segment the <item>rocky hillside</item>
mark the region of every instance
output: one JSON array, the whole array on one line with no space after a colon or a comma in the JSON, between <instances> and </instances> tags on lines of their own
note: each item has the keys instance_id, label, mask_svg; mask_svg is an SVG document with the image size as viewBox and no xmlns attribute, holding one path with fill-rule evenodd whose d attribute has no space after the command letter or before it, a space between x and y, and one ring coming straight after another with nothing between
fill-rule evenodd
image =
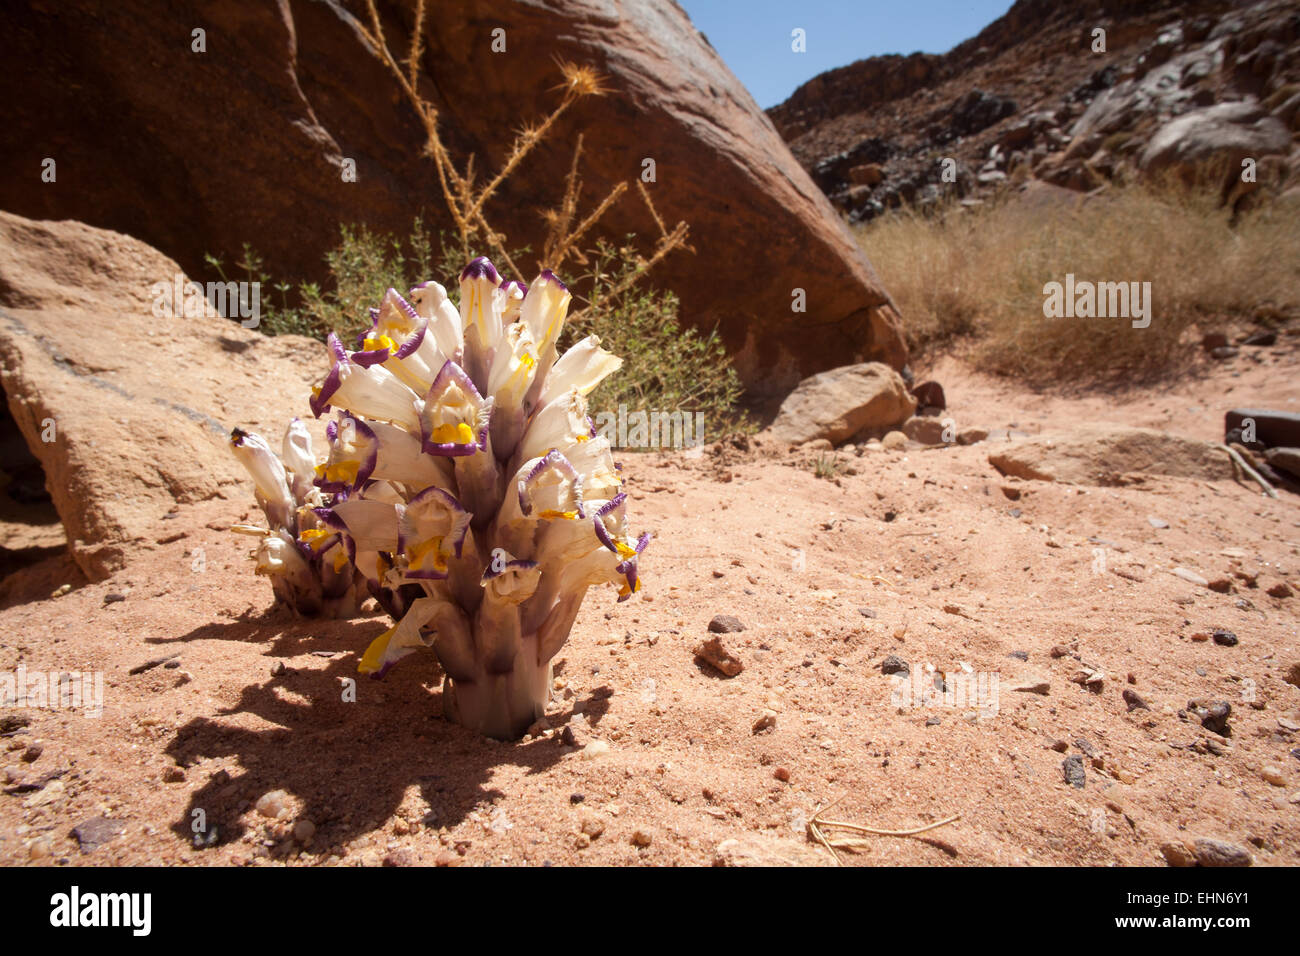
<instances>
[{"instance_id":1,"label":"rocky hillside","mask_svg":"<svg viewBox=\"0 0 1300 956\"><path fill-rule=\"evenodd\" d=\"M1285 185L1300 165L1292 140L1300 119L1300 15L1295 3L1273 0L1249 5L1215 0L1182 3L1099 0L1063 4L1048 0L1020 0L1002 18L946 54L873 57L817 76L768 113L796 156L837 207L862 222L902 202L929 204L955 194L969 204L1009 182L1034 177L1076 190L1091 190L1112 178L1188 169L1201 161L1222 161L1238 169L1244 156L1260 160L1258 181ZM945 159L955 160L955 182L944 178ZM1096 29L1104 30L1105 51L1094 51Z\"/></svg>"}]
</instances>

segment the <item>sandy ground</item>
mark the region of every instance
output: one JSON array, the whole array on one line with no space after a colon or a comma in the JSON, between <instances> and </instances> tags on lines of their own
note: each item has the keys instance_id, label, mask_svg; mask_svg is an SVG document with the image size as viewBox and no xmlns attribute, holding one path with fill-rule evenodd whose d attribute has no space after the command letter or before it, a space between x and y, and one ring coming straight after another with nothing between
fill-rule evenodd
<instances>
[{"instance_id":1,"label":"sandy ground","mask_svg":"<svg viewBox=\"0 0 1300 956\"><path fill-rule=\"evenodd\" d=\"M634 528L657 533L642 565L645 591L619 606L611 590L590 595L560 660L550 734L510 744L480 739L444 721L433 659L408 659L382 682L359 680L355 703L341 699L360 652L386 625L378 615L340 622L296 621L272 609L268 585L252 576L246 540L224 529L258 516L249 498L209 501L179 511L121 575L105 583L81 585L66 560L45 561L5 583L10 606L0 613L0 669L103 671L104 714L33 708L0 711L31 721L0 741L0 862L7 864L710 864L726 840L733 854L831 865L830 853L808 841L805 824L820 806L841 799L832 816L887 829L961 817L918 838L871 837L845 864L1159 864L1164 840L1215 837L1247 847L1258 866L1300 864L1300 732L1300 691L1282 678L1300 660L1299 599L1266 595L1279 580L1300 587L1300 498L1267 499L1246 485L1165 479L1112 488L1006 481L988 465L989 445L841 455L847 470L834 480L816 478L809 456L728 448L693 458L627 455ZM1117 395L1045 396L978 376L953 359L936 368L957 423L1036 433L1091 421L1149 425L1200 438L1219 438L1227 406L1300 407L1294 339L1278 350L1249 350L1227 365L1199 366L1177 384ZM938 672L999 675L996 713L939 703L902 707L881 665L889 655ZM745 669L727 679L692 658L716 614L736 615L747 629L721 637ZM1231 702L1230 738L1215 735L1180 712L1194 697ZM83 853L72 829L99 816L118 821L104 845ZM1230 593L1214 593L1171 574L1177 565L1212 579L1240 572ZM1105 672L1098 693L1070 681L1083 663ZM1086 786L1067 784L1062 761L1081 756ZM217 832L214 846L193 848L195 820ZM1217 629L1236 633L1235 647L1194 638ZM1151 708L1128 711L1122 691L1135 691ZM130 669L168 654L173 660L132 675ZM47 597L62 582L77 585L63 597ZM1046 695L1011 689L1038 681ZM767 710L775 725L753 730Z\"/></svg>"}]
</instances>

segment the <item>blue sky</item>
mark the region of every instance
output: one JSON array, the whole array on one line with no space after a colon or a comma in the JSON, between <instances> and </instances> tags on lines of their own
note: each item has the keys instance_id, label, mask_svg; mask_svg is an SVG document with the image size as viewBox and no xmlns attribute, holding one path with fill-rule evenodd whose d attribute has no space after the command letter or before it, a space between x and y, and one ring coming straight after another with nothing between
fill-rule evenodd
<instances>
[{"instance_id":1,"label":"blue sky","mask_svg":"<svg viewBox=\"0 0 1300 956\"><path fill-rule=\"evenodd\" d=\"M1010 9L1010 0L748 0L679 0L697 27L765 110L784 101L800 84L822 72L870 56L888 53L945 52L976 33ZM791 33L796 27L806 31L806 53L793 53Z\"/></svg>"}]
</instances>

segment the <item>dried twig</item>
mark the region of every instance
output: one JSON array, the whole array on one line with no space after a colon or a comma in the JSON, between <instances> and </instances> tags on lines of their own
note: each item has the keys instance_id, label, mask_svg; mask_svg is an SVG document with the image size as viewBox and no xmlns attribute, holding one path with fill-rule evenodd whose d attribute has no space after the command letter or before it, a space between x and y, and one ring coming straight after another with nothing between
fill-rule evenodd
<instances>
[{"instance_id":1,"label":"dried twig","mask_svg":"<svg viewBox=\"0 0 1300 956\"><path fill-rule=\"evenodd\" d=\"M823 819L823 815L843 800L842 796L814 814L808 824L808 833L830 852L837 866L843 864L835 850L839 848L854 851L867 848L871 841L850 837L829 837L825 831L829 828L845 829L851 832L876 836L909 837L918 835L959 820L961 815L957 814L936 822L913 828L902 830L881 829L847 821L835 821Z\"/></svg>"},{"instance_id":2,"label":"dried twig","mask_svg":"<svg viewBox=\"0 0 1300 956\"><path fill-rule=\"evenodd\" d=\"M1231 446L1221 444L1216 447L1227 453L1234 465L1238 467L1250 478L1259 484L1264 493L1271 498L1277 498L1278 494L1268 481L1246 462L1245 458Z\"/></svg>"},{"instance_id":3,"label":"dried twig","mask_svg":"<svg viewBox=\"0 0 1300 956\"><path fill-rule=\"evenodd\" d=\"M369 23L358 23L358 28L372 51L394 78L422 124L425 134L424 153L433 159L444 198L460 240L462 257L468 259L476 239L486 243L516 278L525 279L506 248L506 236L491 227L484 214L486 204L534 148L550 133L562 115L579 99L607 93L601 75L593 68L557 59L562 81L556 88L563 92L559 103L547 117L520 130L499 170L476 189L472 155L461 173L439 135L437 109L418 92L427 0L415 0L412 34L404 69L389 47L375 0L364 0ZM580 138L561 207L547 215L551 227L543 253L544 265L555 269L567 256L586 261L576 245L627 189L627 183L618 183L598 206L574 228L580 182L577 174L581 145ZM617 298L670 252L686 246L687 227L684 222L668 232L643 186L640 191L662 235L649 259L639 259L635 267L605 297Z\"/></svg>"}]
</instances>

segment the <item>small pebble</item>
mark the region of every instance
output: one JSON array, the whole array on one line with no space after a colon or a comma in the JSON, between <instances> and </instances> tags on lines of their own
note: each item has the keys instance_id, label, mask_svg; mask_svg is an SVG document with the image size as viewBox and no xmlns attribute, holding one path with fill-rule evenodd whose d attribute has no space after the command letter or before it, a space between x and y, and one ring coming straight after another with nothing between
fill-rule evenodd
<instances>
[{"instance_id":1,"label":"small pebble","mask_svg":"<svg viewBox=\"0 0 1300 956\"><path fill-rule=\"evenodd\" d=\"M1223 629L1215 629L1212 633L1212 637L1215 643L1227 647L1237 646L1239 642L1237 635L1231 631Z\"/></svg>"}]
</instances>

